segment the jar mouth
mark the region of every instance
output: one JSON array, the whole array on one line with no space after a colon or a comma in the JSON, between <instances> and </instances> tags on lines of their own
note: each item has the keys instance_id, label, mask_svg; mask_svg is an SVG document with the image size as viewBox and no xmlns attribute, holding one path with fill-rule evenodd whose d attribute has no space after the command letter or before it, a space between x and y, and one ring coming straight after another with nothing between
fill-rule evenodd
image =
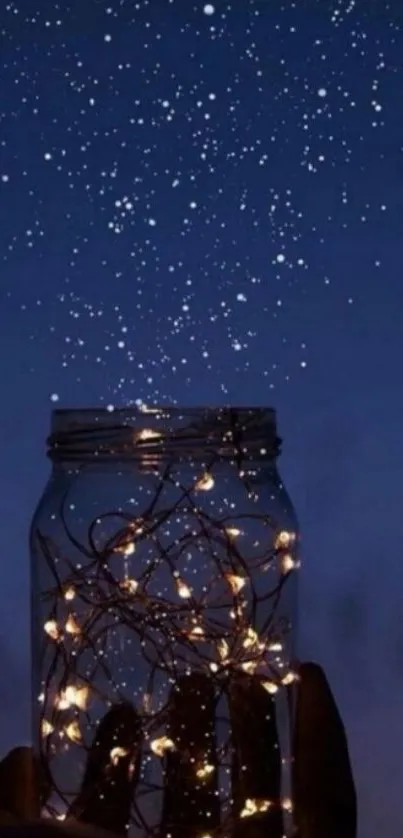
<instances>
[{"instance_id":1,"label":"jar mouth","mask_svg":"<svg viewBox=\"0 0 403 838\"><path fill-rule=\"evenodd\" d=\"M213 453L220 457L233 457L240 453L247 457L256 456L272 459L278 455L281 442L277 436L276 423L276 413L273 408L260 406L223 406L183 407L162 405L111 409L105 408L57 409L52 412L51 434L48 440L48 455L52 460L123 459L149 458L156 459L195 455L200 451Z\"/></svg>"}]
</instances>

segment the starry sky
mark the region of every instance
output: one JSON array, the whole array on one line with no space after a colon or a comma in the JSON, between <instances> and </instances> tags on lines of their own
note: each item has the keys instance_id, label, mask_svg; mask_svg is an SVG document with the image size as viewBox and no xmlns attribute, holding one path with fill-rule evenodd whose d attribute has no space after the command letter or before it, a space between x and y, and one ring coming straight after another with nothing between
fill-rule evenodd
<instances>
[{"instance_id":1,"label":"starry sky","mask_svg":"<svg viewBox=\"0 0 403 838\"><path fill-rule=\"evenodd\" d=\"M44 448L52 407L127 405L132 403L270 405L276 408L285 449L279 466L299 514L304 544L298 643L301 656L316 659L326 667L348 727L361 805L361 836L402 835L401 772L403 737L399 699L403 678L401 499L403 398L399 374L403 353L403 236L403 7L400 0L217 0L211 5L199 0L4 0L0 9L1 52L0 151L0 315L2 390L2 462L0 488L4 532L0 597L0 658L8 679L1 693L0 751L29 738L29 564L27 542L29 520L49 472Z\"/></svg>"}]
</instances>

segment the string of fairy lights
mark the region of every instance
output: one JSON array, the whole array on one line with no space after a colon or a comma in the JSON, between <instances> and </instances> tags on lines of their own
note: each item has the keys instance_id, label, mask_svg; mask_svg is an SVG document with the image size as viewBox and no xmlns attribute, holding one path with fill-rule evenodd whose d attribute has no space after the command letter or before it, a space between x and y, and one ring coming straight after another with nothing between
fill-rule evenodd
<instances>
[{"instance_id":1,"label":"string of fairy lights","mask_svg":"<svg viewBox=\"0 0 403 838\"><path fill-rule=\"evenodd\" d=\"M60 780L60 767L66 754L87 753L97 729L101 711L133 697L127 677L122 676L109 651L111 638L129 639L133 668L141 659L141 673L148 672L137 705L142 727L142 764L154 766L151 778L144 771L133 800L132 823L146 835L154 834L154 825L146 824L141 797L164 787L164 758L177 747L167 729L170 701L170 689L185 674L196 671L208 674L218 695L226 695L237 672L258 677L263 690L273 697L297 678L289 662L288 635L290 628L282 612L282 598L292 573L298 568L296 532L278 528L270 516L261 510L259 491L248 482L249 469L231 462L231 477L244 492L245 504L222 504L223 478L214 458L189 483L170 462L155 472L156 481L152 497L139 515L113 508L87 521L85 538L78 539L69 520L71 487L81 478L78 469L58 509L63 542L59 544L38 527L33 533L37 554L46 569L49 585L42 591L43 629L41 688L39 699L40 753L50 784L50 815L69 811L72 796ZM203 756L194 764L195 783L209 782L213 773L230 762L231 733L220 746L218 767ZM274 801L247 798L239 815L240 819L267 811ZM111 766L127 755L127 748L116 742L110 752ZM154 431L141 431L142 439L151 439ZM221 499L218 503L204 502L210 495ZM287 812L292 808L288 798L281 802ZM248 527L253 531L252 551Z\"/></svg>"}]
</instances>

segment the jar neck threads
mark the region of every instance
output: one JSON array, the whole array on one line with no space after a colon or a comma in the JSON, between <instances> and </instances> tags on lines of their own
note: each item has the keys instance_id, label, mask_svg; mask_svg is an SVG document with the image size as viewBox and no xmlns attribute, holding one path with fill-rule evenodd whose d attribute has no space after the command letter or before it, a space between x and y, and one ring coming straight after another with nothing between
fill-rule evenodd
<instances>
[{"instance_id":1,"label":"jar neck threads","mask_svg":"<svg viewBox=\"0 0 403 838\"><path fill-rule=\"evenodd\" d=\"M237 459L272 462L279 455L281 442L276 431L276 415L274 409L259 407L211 407L189 408L169 407L119 408L112 411L107 409L55 410L52 416L52 431L48 441L48 455L53 462L78 462L110 460L142 460L155 461L191 458L195 460L211 456L221 459Z\"/></svg>"}]
</instances>

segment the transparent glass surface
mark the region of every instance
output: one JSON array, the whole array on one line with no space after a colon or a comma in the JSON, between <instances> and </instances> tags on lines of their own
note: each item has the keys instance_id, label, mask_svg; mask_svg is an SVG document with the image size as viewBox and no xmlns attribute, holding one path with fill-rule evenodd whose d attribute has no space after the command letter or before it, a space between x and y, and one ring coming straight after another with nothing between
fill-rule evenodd
<instances>
[{"instance_id":1,"label":"transparent glass surface","mask_svg":"<svg viewBox=\"0 0 403 838\"><path fill-rule=\"evenodd\" d=\"M118 766L137 784L130 813L130 835L158 834L162 813L171 820L164 832L175 835L175 813L166 816L169 806L163 777L179 749L187 783L204 794L203 813L194 815L202 834L215 832L202 827L210 804L223 829L254 815L281 818L281 834L291 834L290 798L290 685L293 681L292 644L296 613L297 523L293 508L275 465L279 450L274 411L263 409L154 409L150 411L55 411L49 448L54 470L33 518L31 530L33 631L34 739L51 788L45 812L62 817L79 813L74 807L85 779L88 787L88 753L110 708L135 706L137 721L130 733L124 725L114 733L101 771L112 783ZM274 767L263 793L234 788L233 764L237 760L236 712L240 686L254 677L273 723L268 757ZM196 741L184 748L172 709L184 679L196 676L192 713L200 712L196 677L208 680L215 720L213 729L196 732Z\"/></svg>"}]
</instances>

